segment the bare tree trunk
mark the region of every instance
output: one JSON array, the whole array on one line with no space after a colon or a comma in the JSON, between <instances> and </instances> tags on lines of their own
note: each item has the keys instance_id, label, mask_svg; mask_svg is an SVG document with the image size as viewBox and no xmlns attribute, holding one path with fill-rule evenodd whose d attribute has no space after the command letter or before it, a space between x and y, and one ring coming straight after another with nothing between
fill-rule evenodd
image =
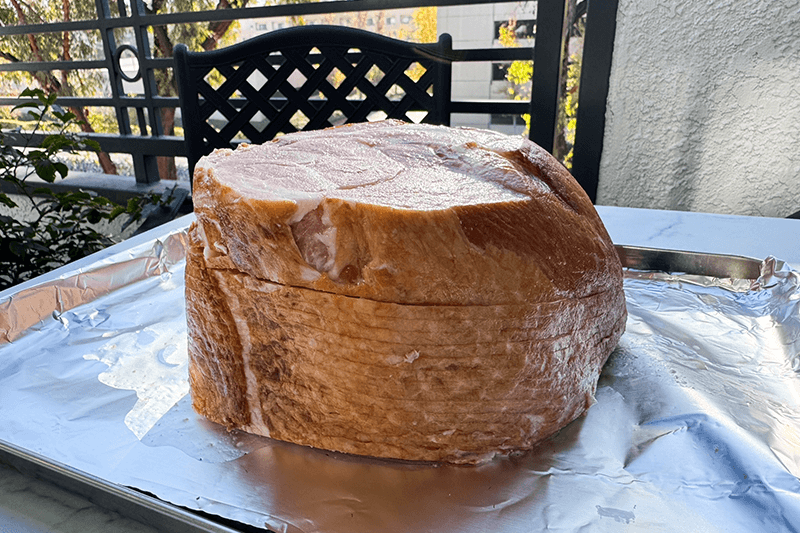
<instances>
[{"instance_id":1,"label":"bare tree trunk","mask_svg":"<svg viewBox=\"0 0 800 533\"><path fill-rule=\"evenodd\" d=\"M86 133L95 133L88 119L88 113L84 107L71 107L70 109L76 116L79 121L82 131ZM96 155L100 166L104 174L117 174L118 170L107 152L97 152ZM70 36L69 32L64 32L62 40L62 58L67 61L72 59L70 52ZM62 75L61 86L66 94L74 94L68 80L66 71L61 71ZM70 0L62 0L62 7L65 22L70 20Z\"/></svg>"},{"instance_id":2,"label":"bare tree trunk","mask_svg":"<svg viewBox=\"0 0 800 533\"><path fill-rule=\"evenodd\" d=\"M216 21L209 23L210 34L202 44L202 49L207 51L215 49L221 39L229 29L233 21ZM234 9L245 8L249 0L242 0L230 2L226 0L219 0L215 10Z\"/></svg>"},{"instance_id":3,"label":"bare tree trunk","mask_svg":"<svg viewBox=\"0 0 800 533\"><path fill-rule=\"evenodd\" d=\"M153 48L155 57L170 57L173 45L168 33L166 26L153 26ZM177 168L174 157L164 156L156 158L160 180L177 180ZM167 78L157 78L157 87L159 95L173 96L178 94L174 75L168 73ZM160 113L163 134L169 136L174 135L174 122L175 110L171 108L161 108ZM157 12L163 5L159 2L154 2L153 9L148 11L152 13Z\"/></svg>"},{"instance_id":4,"label":"bare tree trunk","mask_svg":"<svg viewBox=\"0 0 800 533\"><path fill-rule=\"evenodd\" d=\"M376 13L376 27L375 32L381 34L382 34L385 26L385 11L381 10Z\"/></svg>"},{"instance_id":5,"label":"bare tree trunk","mask_svg":"<svg viewBox=\"0 0 800 533\"><path fill-rule=\"evenodd\" d=\"M96 153L98 161L103 173L108 174L118 174L118 170L115 164L111 159L109 154L101 151ZM88 121L88 116L84 107L69 107L70 111L75 114L80 124L81 130L86 133L93 133L95 132Z\"/></svg>"},{"instance_id":6,"label":"bare tree trunk","mask_svg":"<svg viewBox=\"0 0 800 533\"><path fill-rule=\"evenodd\" d=\"M174 157L158 157L157 160L160 178L166 180L177 180L177 166ZM175 112L175 108L161 108L161 118L163 129L165 135L174 135Z\"/></svg>"},{"instance_id":7,"label":"bare tree trunk","mask_svg":"<svg viewBox=\"0 0 800 533\"><path fill-rule=\"evenodd\" d=\"M173 46L166 26L153 26L153 33L154 39L153 48L155 57L171 57ZM209 34L200 47L206 51L215 49L224 35L230 28L232 21L214 21L209 23ZM174 157L158 157L157 162L160 179L177 180L177 167ZM175 135L175 108L161 108L161 117L163 135ZM174 96L178 94L177 85L174 75L170 73L167 77L158 80L158 94L165 96ZM235 9L245 7L249 0L219 0L216 9ZM164 8L165 0L154 0L150 8L145 8L150 15L158 13Z\"/></svg>"}]
</instances>

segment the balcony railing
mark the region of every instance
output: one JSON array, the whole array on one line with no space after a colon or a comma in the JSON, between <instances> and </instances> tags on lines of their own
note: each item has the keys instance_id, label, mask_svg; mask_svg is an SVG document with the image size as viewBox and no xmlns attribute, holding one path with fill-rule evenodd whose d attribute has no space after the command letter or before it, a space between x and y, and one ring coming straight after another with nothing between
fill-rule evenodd
<instances>
[{"instance_id":1,"label":"balcony railing","mask_svg":"<svg viewBox=\"0 0 800 533\"><path fill-rule=\"evenodd\" d=\"M113 108L118 134L82 133L97 142L106 153L130 154L136 184L153 184L160 180L158 158L185 157L184 138L168 134L162 119L165 110L180 109L175 89L164 90L165 84L156 84L156 77L170 74L172 67L172 57L154 57L152 42L155 28L171 25L285 17L301 17L427 7L494 5L509 2L496 0L366 0L318 2L190 12L150 14L143 0L95 0L96 18L0 27L0 36L40 35L57 32L76 35L80 32L100 32L102 45L95 58L48 61L9 61L0 63L0 73L50 73L69 70L100 71L107 75L109 95L61 96L58 105L70 108ZM534 65L530 100L523 101L477 98L454 99L451 110L454 114L463 113L518 115L531 113L529 138L552 153L557 131L557 115L565 80L565 57L573 21L585 15L583 55L572 172L593 199L596 190L616 13L617 0L537 0L535 45L527 47L507 47L459 48L456 40L457 61L497 63L532 60ZM9 95L0 99L0 106L13 106L21 101ZM126 56L136 67L133 72L125 69ZM138 95L130 92L130 83L137 83L140 88ZM10 134L12 145L22 141ZM121 39L122 34L133 35L132 39Z\"/></svg>"}]
</instances>

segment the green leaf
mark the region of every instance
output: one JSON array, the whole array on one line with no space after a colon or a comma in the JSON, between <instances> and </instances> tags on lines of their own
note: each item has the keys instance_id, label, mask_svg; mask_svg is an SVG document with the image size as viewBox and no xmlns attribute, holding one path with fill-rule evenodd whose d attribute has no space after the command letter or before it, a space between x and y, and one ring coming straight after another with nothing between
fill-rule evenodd
<instances>
[{"instance_id":1,"label":"green leaf","mask_svg":"<svg viewBox=\"0 0 800 533\"><path fill-rule=\"evenodd\" d=\"M127 212L130 213L136 212L137 210L141 209L141 199L136 197L128 199L127 206Z\"/></svg>"},{"instance_id":2,"label":"green leaf","mask_svg":"<svg viewBox=\"0 0 800 533\"><path fill-rule=\"evenodd\" d=\"M34 162L34 166L36 173L40 178L49 183L53 183L55 180L56 169L54 164L48 160L40 160Z\"/></svg>"},{"instance_id":3,"label":"green leaf","mask_svg":"<svg viewBox=\"0 0 800 533\"><path fill-rule=\"evenodd\" d=\"M25 257L25 247L20 242L16 241L11 241L9 244L9 248L12 253L18 257Z\"/></svg>"},{"instance_id":4,"label":"green leaf","mask_svg":"<svg viewBox=\"0 0 800 533\"><path fill-rule=\"evenodd\" d=\"M68 222L63 222L59 223L53 225L54 228L61 232L68 232L73 231L76 226L75 222L70 223Z\"/></svg>"},{"instance_id":5,"label":"green leaf","mask_svg":"<svg viewBox=\"0 0 800 533\"><path fill-rule=\"evenodd\" d=\"M82 190L77 190L79 191L74 191L68 194L69 200L73 203L88 201L92 199L92 193Z\"/></svg>"},{"instance_id":6,"label":"green leaf","mask_svg":"<svg viewBox=\"0 0 800 533\"><path fill-rule=\"evenodd\" d=\"M51 151L57 151L61 148L67 144L67 140L65 136L61 135L49 135L43 139L39 146L42 148L47 149Z\"/></svg>"},{"instance_id":7,"label":"green leaf","mask_svg":"<svg viewBox=\"0 0 800 533\"><path fill-rule=\"evenodd\" d=\"M80 144L79 148L84 148L95 151L101 151L101 147L99 143L94 140L90 139L82 139L79 144Z\"/></svg>"},{"instance_id":8,"label":"green leaf","mask_svg":"<svg viewBox=\"0 0 800 533\"><path fill-rule=\"evenodd\" d=\"M91 209L86 215L86 219L89 223L94 224L95 224L101 221L103 217L101 213L97 210L95 209Z\"/></svg>"},{"instance_id":9,"label":"green leaf","mask_svg":"<svg viewBox=\"0 0 800 533\"><path fill-rule=\"evenodd\" d=\"M48 156L46 152L41 150L35 149L36 150L31 150L24 156L33 162L40 160L48 159Z\"/></svg>"},{"instance_id":10,"label":"green leaf","mask_svg":"<svg viewBox=\"0 0 800 533\"><path fill-rule=\"evenodd\" d=\"M120 205L118 205L113 208L109 214L109 220L113 220L115 219L120 215L126 212L126 208Z\"/></svg>"},{"instance_id":11,"label":"green leaf","mask_svg":"<svg viewBox=\"0 0 800 533\"><path fill-rule=\"evenodd\" d=\"M1 203L6 206L12 208L17 207L17 205L8 195L4 193L0 193L0 203Z\"/></svg>"},{"instance_id":12,"label":"green leaf","mask_svg":"<svg viewBox=\"0 0 800 533\"><path fill-rule=\"evenodd\" d=\"M40 105L38 102L32 101L26 101L28 102L24 102L17 105L12 108L12 112L20 109L27 108L36 108L38 109Z\"/></svg>"},{"instance_id":13,"label":"green leaf","mask_svg":"<svg viewBox=\"0 0 800 533\"><path fill-rule=\"evenodd\" d=\"M58 111L54 109L52 114L64 123L68 123L77 118L75 114L70 111L65 112L63 111Z\"/></svg>"},{"instance_id":14,"label":"green leaf","mask_svg":"<svg viewBox=\"0 0 800 533\"><path fill-rule=\"evenodd\" d=\"M66 177L69 171L68 167L64 163L60 162L55 162L54 165L56 171L60 174L62 178Z\"/></svg>"}]
</instances>

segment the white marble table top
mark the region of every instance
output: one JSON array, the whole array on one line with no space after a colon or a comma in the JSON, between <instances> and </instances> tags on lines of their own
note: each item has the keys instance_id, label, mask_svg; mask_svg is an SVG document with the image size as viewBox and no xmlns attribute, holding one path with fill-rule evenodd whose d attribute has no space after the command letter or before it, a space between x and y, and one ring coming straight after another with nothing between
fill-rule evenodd
<instances>
[{"instance_id":1,"label":"white marble table top","mask_svg":"<svg viewBox=\"0 0 800 533\"><path fill-rule=\"evenodd\" d=\"M602 206L597 209L614 243L621 245L628 245L675 250L743 256L761 260L772 256L789 264L796 269L800 269L800 220L655 210Z\"/></svg>"},{"instance_id":2,"label":"white marble table top","mask_svg":"<svg viewBox=\"0 0 800 533\"><path fill-rule=\"evenodd\" d=\"M761 259L772 256L785 261L797 270L800 265L800 220L748 217L599 206L598 210L615 244L688 251L737 255ZM112 531L124 533L151 533L159 530L94 505L82 496L58 488L47 482L31 478L0 462L0 533L95 533ZM187 226L194 216L188 215L133 239L137 243L156 238L160 233ZM116 246L112 250L98 254L87 260L97 260L130 245L130 241Z\"/></svg>"},{"instance_id":3,"label":"white marble table top","mask_svg":"<svg viewBox=\"0 0 800 533\"><path fill-rule=\"evenodd\" d=\"M154 533L159 530L95 505L81 495L69 492L44 481L25 476L10 466L0 463L0 533L96 533L104 532L127 533Z\"/></svg>"}]
</instances>

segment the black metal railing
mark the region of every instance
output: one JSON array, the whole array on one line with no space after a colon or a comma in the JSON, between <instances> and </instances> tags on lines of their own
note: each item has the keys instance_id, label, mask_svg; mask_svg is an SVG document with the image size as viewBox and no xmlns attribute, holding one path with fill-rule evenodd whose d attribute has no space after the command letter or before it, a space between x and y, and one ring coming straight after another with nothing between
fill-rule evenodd
<instances>
[{"instance_id":1,"label":"black metal railing","mask_svg":"<svg viewBox=\"0 0 800 533\"><path fill-rule=\"evenodd\" d=\"M137 183L153 183L159 180L157 157L185 157L186 149L182 137L166 135L161 119L163 109L180 107L178 96L158 93L155 73L172 69L172 57L153 57L148 29L158 26L260 18L291 17L437 6L461 6L502 3L506 0L367 0L318 2L195 12L148 14L143 0L95 0L97 18L89 20L66 21L0 27L0 36L17 36L58 32L100 31L103 47L96 59L14 62L0 63L0 72L29 72L98 69L107 72L110 96L63 96L57 102L64 107L108 107L114 109L119 134L89 133L84 134L98 142L104 152L130 154ZM489 48L456 50L458 62L508 62L518 60L534 60L531 101L472 99L456 100L451 103L451 112L514 115L531 113L530 139L549 151L553 151L559 100L563 85L565 44L576 9L576 0L538 0L534 48ZM617 0L582 0L586 21L582 78L590 81L581 84L573 172L594 200L604 124L605 104L613 43ZM124 55L134 55L139 68L132 74L123 70L121 60ZM133 81L141 83L141 94L127 95L123 83ZM124 30L133 34L134 40L120 44L115 36ZM21 102L16 97L0 98L0 106L12 106ZM11 134L8 138L14 144L16 138Z\"/></svg>"}]
</instances>

